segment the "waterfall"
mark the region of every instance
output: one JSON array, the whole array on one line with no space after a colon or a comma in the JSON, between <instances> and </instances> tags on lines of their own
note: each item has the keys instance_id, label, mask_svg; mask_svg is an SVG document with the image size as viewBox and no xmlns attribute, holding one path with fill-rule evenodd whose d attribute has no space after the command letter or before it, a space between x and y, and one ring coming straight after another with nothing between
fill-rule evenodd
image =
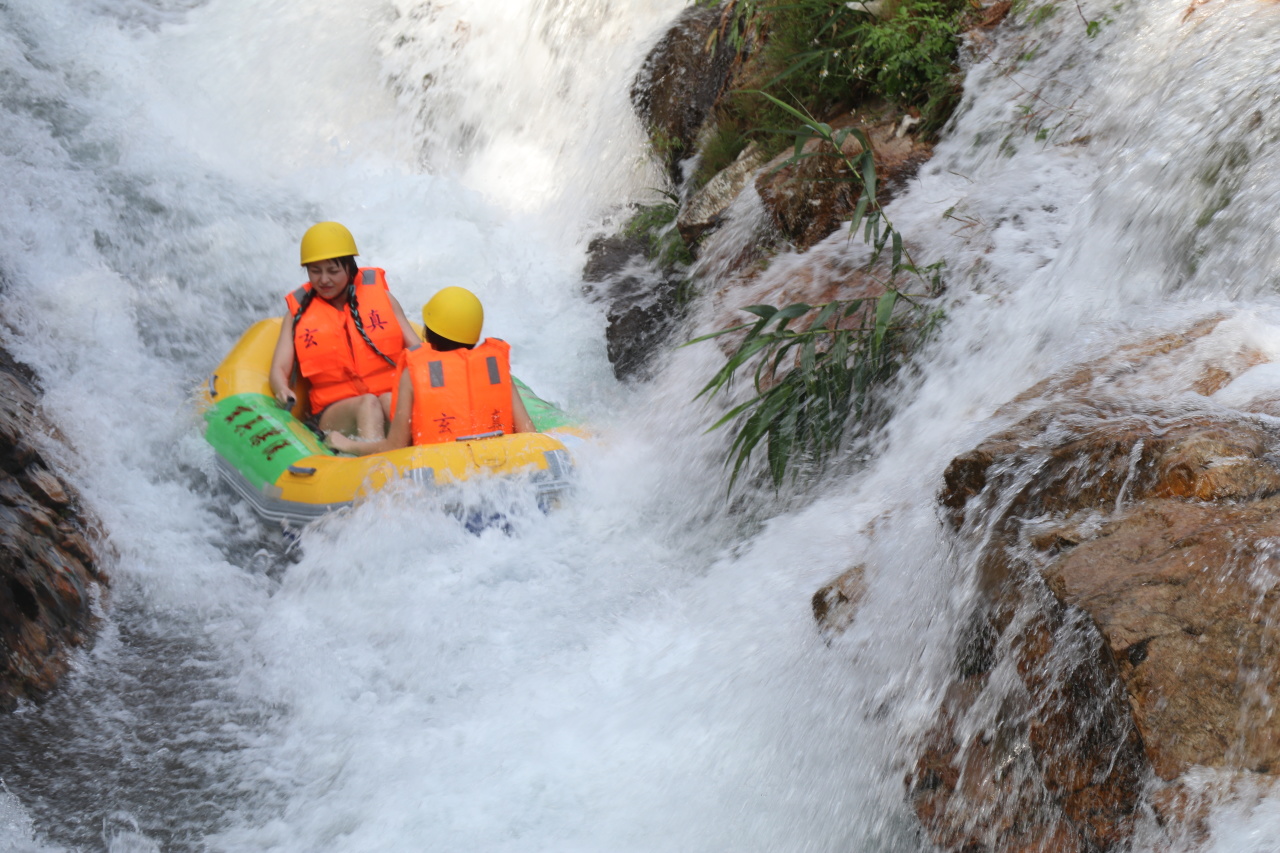
<instances>
[{"instance_id":1,"label":"waterfall","mask_svg":"<svg viewBox=\"0 0 1280 853\"><path fill-rule=\"evenodd\" d=\"M102 635L51 701L0 720L0 845L19 850L916 851L926 845L903 798L908 744L938 706L973 579L937 516L936 496L945 464L998 426L1000 406L1043 377L1133 336L1220 311L1234 316L1219 345L1275 349L1278 175L1268 155L1278 127L1272 5L1173 2L1036 6L967 44L966 97L931 160L889 210L924 262L946 259L947 316L863 469L799 503L743 510L725 500L724 433L703 433L715 414L692 398L723 358L712 344L672 351L651 383L619 386L605 358L603 309L582 296L580 272L588 237L658 182L626 98L634 70L683 0L313 0L81 0L65 4L12 0L0 5L0 265L6 346L37 372L58 436L43 440L102 520L116 554ZM599 437L581 452L576 497L549 516L513 499L511 530L470 534L413 488L392 489L285 542L218 484L193 392L250 321L282 311L282 295L301 281L293 254L307 224L342 220L410 314L442 285L467 285L486 301L487 330L512 342L514 370L541 395L583 416ZM830 643L815 630L808 601L816 588L855 564L867 567L868 595L853 626ZM1222 804L1212 816L1214 850L1254 850L1276 831L1275 801ZM801 259L783 258L751 288L727 293L693 321L707 331L732 305L766 301ZM859 250L835 234L810 259Z\"/></svg>"}]
</instances>

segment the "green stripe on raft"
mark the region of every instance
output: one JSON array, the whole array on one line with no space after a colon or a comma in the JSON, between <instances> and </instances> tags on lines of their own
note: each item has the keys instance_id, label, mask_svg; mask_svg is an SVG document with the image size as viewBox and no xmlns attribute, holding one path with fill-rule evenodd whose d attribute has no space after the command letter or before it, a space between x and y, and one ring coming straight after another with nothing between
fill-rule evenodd
<instances>
[{"instance_id":1,"label":"green stripe on raft","mask_svg":"<svg viewBox=\"0 0 1280 853\"><path fill-rule=\"evenodd\" d=\"M258 490L267 484L275 484L288 468L304 458L317 455L335 455L314 433L268 396L256 393L242 393L218 401L205 415L207 423L206 438L216 451L229 462ZM575 424L564 412L540 398L519 380L512 377L537 431L544 432Z\"/></svg>"},{"instance_id":2,"label":"green stripe on raft","mask_svg":"<svg viewBox=\"0 0 1280 853\"><path fill-rule=\"evenodd\" d=\"M512 375L512 379L529 414L536 431L541 432L546 432L564 427L578 425L564 411L538 397L520 380Z\"/></svg>"},{"instance_id":3,"label":"green stripe on raft","mask_svg":"<svg viewBox=\"0 0 1280 853\"><path fill-rule=\"evenodd\" d=\"M218 401L205 415L207 423L206 438L216 451L229 462L256 488L275 483L288 467L306 457L318 455L334 455L311 431L268 396L254 393L242 393Z\"/></svg>"}]
</instances>

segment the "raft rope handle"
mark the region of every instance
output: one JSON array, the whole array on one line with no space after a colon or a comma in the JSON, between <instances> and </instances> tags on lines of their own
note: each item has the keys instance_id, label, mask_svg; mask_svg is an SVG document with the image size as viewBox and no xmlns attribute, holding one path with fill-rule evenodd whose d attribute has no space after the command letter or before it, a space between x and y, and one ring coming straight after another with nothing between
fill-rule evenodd
<instances>
[{"instance_id":1,"label":"raft rope handle","mask_svg":"<svg viewBox=\"0 0 1280 853\"><path fill-rule=\"evenodd\" d=\"M501 430L498 430L489 432L464 436L456 437L454 442L461 442L465 441L486 439L505 436L505 433Z\"/></svg>"}]
</instances>

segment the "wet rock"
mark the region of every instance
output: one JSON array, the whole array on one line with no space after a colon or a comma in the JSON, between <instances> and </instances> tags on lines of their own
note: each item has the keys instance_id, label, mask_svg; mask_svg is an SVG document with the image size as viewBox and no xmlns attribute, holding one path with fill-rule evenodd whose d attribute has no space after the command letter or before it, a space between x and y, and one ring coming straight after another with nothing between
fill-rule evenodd
<instances>
[{"instance_id":1,"label":"wet rock","mask_svg":"<svg viewBox=\"0 0 1280 853\"><path fill-rule=\"evenodd\" d=\"M627 289L628 273L645 260L646 242L640 237L623 234L599 235L589 243L582 278L588 285L587 294L607 299L611 296L614 289ZM621 281L622 287L614 288Z\"/></svg>"},{"instance_id":2,"label":"wet rock","mask_svg":"<svg viewBox=\"0 0 1280 853\"><path fill-rule=\"evenodd\" d=\"M94 610L108 579L96 563L92 541L97 523L86 514L75 491L55 474L31 437L53 432L40 413L31 375L0 349L0 709L11 710L20 699L40 699L53 689L68 667L70 651L91 641L96 621Z\"/></svg>"},{"instance_id":3,"label":"wet rock","mask_svg":"<svg viewBox=\"0 0 1280 853\"><path fill-rule=\"evenodd\" d=\"M846 571L814 594L811 603L813 614L821 632L829 639L834 637L845 631L854 620L866 592L865 567L858 565Z\"/></svg>"},{"instance_id":4,"label":"wet rock","mask_svg":"<svg viewBox=\"0 0 1280 853\"><path fill-rule=\"evenodd\" d=\"M940 499L959 538L970 544L978 594L973 623L960 645L954 683L918 750L907 784L912 805L933 842L950 851L1123 850L1143 809L1190 838L1203 829L1203 773L1218 773L1219 788L1274 782L1280 771L1280 726L1271 702L1280 677L1280 456L1280 424L1242 410L1194 402L1185 392L1219 390L1258 362L1258 353L1236 353L1215 364L1201 363L1196 343L1212 333L1220 317L1186 330L1119 348L1114 354L1042 383L1009 410L1024 413L1014 424L950 463ZM1164 377L1167 398L1139 401L1113 393L1137 374ZM1181 375L1187 388L1169 387Z\"/></svg>"},{"instance_id":5,"label":"wet rock","mask_svg":"<svg viewBox=\"0 0 1280 853\"><path fill-rule=\"evenodd\" d=\"M659 278L655 284L646 284L630 293L621 293L616 296L607 315L606 342L607 354L616 376L620 381L646 377L655 356L664 345L677 325L679 313L678 289L679 283L668 278Z\"/></svg>"},{"instance_id":6,"label":"wet rock","mask_svg":"<svg viewBox=\"0 0 1280 853\"><path fill-rule=\"evenodd\" d=\"M807 249L832 233L851 218L862 191L847 167L846 159L855 164L863 146L851 132L843 141L840 155L824 140L811 140L803 147L803 153L812 155L798 163L786 165L795 152L791 148L779 155L756 175L756 188L776 226L801 250ZM877 199L886 205L932 153L932 146L911 136L898 134L901 118L893 115L878 115L864 119L847 119L831 123L834 129L855 127L864 133L871 145L879 185Z\"/></svg>"},{"instance_id":7,"label":"wet rock","mask_svg":"<svg viewBox=\"0 0 1280 853\"><path fill-rule=\"evenodd\" d=\"M733 164L718 173L681 208L676 224L680 234L687 244L692 245L705 233L719 224L724 213L750 181L752 174L764 164L764 157L756 146L750 144L738 157Z\"/></svg>"},{"instance_id":8,"label":"wet rock","mask_svg":"<svg viewBox=\"0 0 1280 853\"><path fill-rule=\"evenodd\" d=\"M679 269L663 270L646 258L646 243L642 238L619 234L594 238L588 248L588 258L583 274L588 295L607 304L606 349L615 377L624 381L644 377L656 354L665 343L678 322Z\"/></svg>"},{"instance_id":9,"label":"wet rock","mask_svg":"<svg viewBox=\"0 0 1280 853\"><path fill-rule=\"evenodd\" d=\"M679 162L692 155L694 142L731 77L736 51L724 30L726 23L720 7L692 6L683 12L646 58L631 89L631 101L637 113L647 125L654 150L662 156L674 184L682 183Z\"/></svg>"}]
</instances>

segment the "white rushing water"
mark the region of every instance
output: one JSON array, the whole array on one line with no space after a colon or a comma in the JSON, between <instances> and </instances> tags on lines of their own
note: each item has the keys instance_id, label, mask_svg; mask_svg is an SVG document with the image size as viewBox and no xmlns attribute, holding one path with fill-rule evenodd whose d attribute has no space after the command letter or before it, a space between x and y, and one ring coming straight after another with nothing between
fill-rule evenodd
<instances>
[{"instance_id":1,"label":"white rushing water","mask_svg":"<svg viewBox=\"0 0 1280 853\"><path fill-rule=\"evenodd\" d=\"M714 346L677 351L650 385L618 386L603 353L603 309L580 295L585 241L614 208L656 184L625 95L641 58L682 0L312 0L8 0L0 5L0 256L6 344L39 374L48 411L68 442L48 444L110 534L114 588L102 637L54 700L0 722L0 850L902 851L926 849L903 802L904 742L933 711L966 593L965 572L951 563L933 502L945 462L983 437L994 409L1042 376L1132 334L1224 307L1240 315L1215 345L1276 347L1280 253L1273 224L1280 179L1267 155L1280 127L1275 5L1083 2L976 46L964 107L933 160L891 212L926 260L948 259L949 319L867 471L763 522L729 512L719 460L725 436L701 434L710 414L690 401L716 365ZM583 452L577 496L549 517L515 501L511 531L472 535L406 488L310 528L287 554L214 479L192 391L250 321L281 311L281 295L297 284L296 239L320 218L346 222L410 313L441 285L468 285L486 301L487 331L513 342L515 370L543 395L585 416L601 437ZM867 565L871 593L850 633L829 647L811 623L809 595L853 564ZM1274 802L1224 808L1214 821L1216 850L1252 850L1280 827ZM1079 14L1104 22L1091 40ZM838 237L814 252L846 251Z\"/></svg>"}]
</instances>

